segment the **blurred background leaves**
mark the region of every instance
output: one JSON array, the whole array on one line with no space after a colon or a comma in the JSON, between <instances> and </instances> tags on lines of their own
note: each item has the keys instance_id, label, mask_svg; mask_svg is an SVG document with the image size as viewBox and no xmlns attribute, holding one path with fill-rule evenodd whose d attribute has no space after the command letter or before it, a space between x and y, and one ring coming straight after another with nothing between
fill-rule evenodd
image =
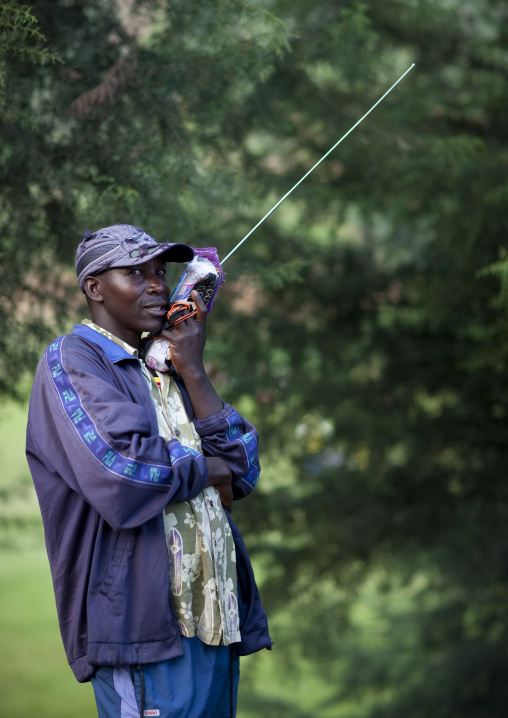
<instances>
[{"instance_id":1,"label":"blurred background leaves","mask_svg":"<svg viewBox=\"0 0 508 718\"><path fill-rule=\"evenodd\" d=\"M255 496L234 510L258 569L276 643L273 655L245 675L242 714L429 718L497 718L506 715L508 654L507 328L508 7L499 0L290 1L184 0L36 0L31 7L7 0L0 11L0 389L4 396L26 397L30 377L45 342L80 319L84 308L75 286L72 260L83 230L123 221L139 225L158 238L217 247L222 258L414 61L417 66L361 126L293 194L225 265L227 279L211 314L207 356L209 372L224 397L249 416L261 432L264 477ZM294 684L308 686L307 703Z\"/></svg>"}]
</instances>

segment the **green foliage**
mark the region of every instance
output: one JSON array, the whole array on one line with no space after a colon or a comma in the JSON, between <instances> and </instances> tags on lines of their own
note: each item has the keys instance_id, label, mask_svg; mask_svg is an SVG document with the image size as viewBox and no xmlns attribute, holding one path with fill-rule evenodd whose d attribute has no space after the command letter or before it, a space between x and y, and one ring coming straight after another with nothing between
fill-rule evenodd
<instances>
[{"instance_id":1,"label":"green foliage","mask_svg":"<svg viewBox=\"0 0 508 718\"><path fill-rule=\"evenodd\" d=\"M24 112L23 124L3 114L0 137L0 313L0 391L13 390L12 365L31 368L44 336L64 323L73 281L70 267L81 230L119 221L134 221L161 239L174 238L199 246L216 245L223 257L298 179L352 126L414 60L416 66L403 82L252 236L226 264L226 281L211 314L207 357L211 375L226 399L240 406L261 430L264 476L255 497L234 509L249 546L256 550L279 651L334 686L312 715L339 715L494 718L505 714L507 556L506 421L508 400L505 233L507 224L507 9L499 0L340 1L266 0L255 2L138 2L122 17L114 2L41 2L33 11L50 52L63 59L64 65L34 64L11 58L6 75L12 107ZM273 697L265 711L296 715L289 698Z\"/></svg>"},{"instance_id":2,"label":"green foliage","mask_svg":"<svg viewBox=\"0 0 508 718\"><path fill-rule=\"evenodd\" d=\"M504 670L508 622L501 597L506 591L504 520L508 508L504 473L507 370L506 313L491 273L505 272L504 260L495 265L507 217L503 198L506 130L498 121L500 108L506 106L506 15L501 4L390 3L273 5L297 36L291 52L249 107L260 142L245 149L249 169L268 184L282 177L286 188L306 171L414 59L417 68L332 158L288 201L298 219L275 217L254 237L248 252L267 269L297 255L306 263L305 282L274 289L266 282L256 315L256 333L250 340L241 329L248 312L234 320L233 342L217 362L244 354L240 371L229 384L230 399L237 393L259 392L258 423L263 428L264 445L290 454L298 472L294 482L267 490L256 512L241 513L266 561L266 593L272 605L290 608L292 619L285 638L315 662L338 686L335 702L356 696L368 715L503 715L505 694L498 677ZM389 614L380 644L349 616L347 608L358 605L357 591L379 571L386 573L386 606L397 599L396 581L413 581L420 574L431 583L409 594L405 620ZM241 272L247 261L238 255L228 270ZM346 24L348 44L332 43ZM333 584L322 596L316 589L327 580ZM352 68L352 46L357 45L357 64ZM333 431L319 434L320 422Z\"/></svg>"},{"instance_id":3,"label":"green foliage","mask_svg":"<svg viewBox=\"0 0 508 718\"><path fill-rule=\"evenodd\" d=\"M500 291L498 300L501 306L507 306L508 302L508 249L502 246L499 248L499 257L498 261L492 263L478 272L478 277L485 277L489 275L494 275L499 279L500 285Z\"/></svg>"},{"instance_id":4,"label":"green foliage","mask_svg":"<svg viewBox=\"0 0 508 718\"><path fill-rule=\"evenodd\" d=\"M66 269L71 263L82 231L121 221L140 224L157 237L201 243L221 220L219 209L229 213L232 200L243 192L233 152L234 140L225 130L232 107L241 104L252 86L267 74L286 44L283 24L268 12L231 1L202 4L196 2L140 3L122 19L115 1L91 0L85 3L40 1L35 10L38 26L32 29L32 15L21 6L16 10L11 3L2 11L9 19L14 12L13 30L6 37L18 49L5 58L5 86L10 102L0 118L0 353L0 392L11 393L17 391L9 367L20 364L32 370L42 343L61 330L74 288L71 274ZM48 47L32 53L31 42L47 37ZM48 66L46 59L58 55L63 64ZM36 64L27 68L27 56Z\"/></svg>"},{"instance_id":5,"label":"green foliage","mask_svg":"<svg viewBox=\"0 0 508 718\"><path fill-rule=\"evenodd\" d=\"M7 71L6 62L29 63L36 65L42 65L55 62L58 58L47 49L44 45L46 39L38 26L37 19L31 12L31 6L21 4L14 0L4 0L0 10L0 54L2 61L0 68L0 82L3 88Z\"/></svg>"}]
</instances>

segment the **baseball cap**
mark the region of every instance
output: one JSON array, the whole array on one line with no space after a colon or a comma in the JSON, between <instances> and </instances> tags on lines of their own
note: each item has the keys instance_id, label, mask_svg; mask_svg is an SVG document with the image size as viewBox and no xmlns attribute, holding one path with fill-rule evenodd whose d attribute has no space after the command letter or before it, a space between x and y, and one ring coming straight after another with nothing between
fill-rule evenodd
<instances>
[{"instance_id":1,"label":"baseball cap","mask_svg":"<svg viewBox=\"0 0 508 718\"><path fill-rule=\"evenodd\" d=\"M125 224L117 224L91 232L87 229L84 234L84 238L77 248L75 267L80 289L84 293L84 280L86 276L96 275L107 269L132 266L145 263L153 258L158 257L167 262L187 262L193 259L194 253L193 249L188 245L181 243L158 242L138 227Z\"/></svg>"}]
</instances>

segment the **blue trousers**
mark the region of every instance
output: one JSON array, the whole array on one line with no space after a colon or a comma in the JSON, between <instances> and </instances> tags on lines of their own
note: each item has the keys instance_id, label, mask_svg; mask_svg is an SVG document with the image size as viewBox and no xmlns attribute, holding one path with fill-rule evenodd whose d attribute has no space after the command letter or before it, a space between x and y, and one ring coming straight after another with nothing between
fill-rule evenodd
<instances>
[{"instance_id":1,"label":"blue trousers","mask_svg":"<svg viewBox=\"0 0 508 718\"><path fill-rule=\"evenodd\" d=\"M92 679L99 718L137 718L151 716L163 718L231 718L236 715L237 697L239 677L239 658L231 659L229 647L217 647L204 645L198 638L181 638L185 655L168 661L136 667L100 667Z\"/></svg>"}]
</instances>

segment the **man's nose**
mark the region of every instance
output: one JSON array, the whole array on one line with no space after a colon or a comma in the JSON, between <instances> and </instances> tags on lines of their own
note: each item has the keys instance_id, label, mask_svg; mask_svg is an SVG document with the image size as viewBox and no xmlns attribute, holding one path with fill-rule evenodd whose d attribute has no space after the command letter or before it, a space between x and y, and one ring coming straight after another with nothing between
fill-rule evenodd
<instances>
[{"instance_id":1,"label":"man's nose","mask_svg":"<svg viewBox=\"0 0 508 718\"><path fill-rule=\"evenodd\" d=\"M156 294L168 293L169 289L165 277L154 273L150 277L148 292Z\"/></svg>"}]
</instances>

